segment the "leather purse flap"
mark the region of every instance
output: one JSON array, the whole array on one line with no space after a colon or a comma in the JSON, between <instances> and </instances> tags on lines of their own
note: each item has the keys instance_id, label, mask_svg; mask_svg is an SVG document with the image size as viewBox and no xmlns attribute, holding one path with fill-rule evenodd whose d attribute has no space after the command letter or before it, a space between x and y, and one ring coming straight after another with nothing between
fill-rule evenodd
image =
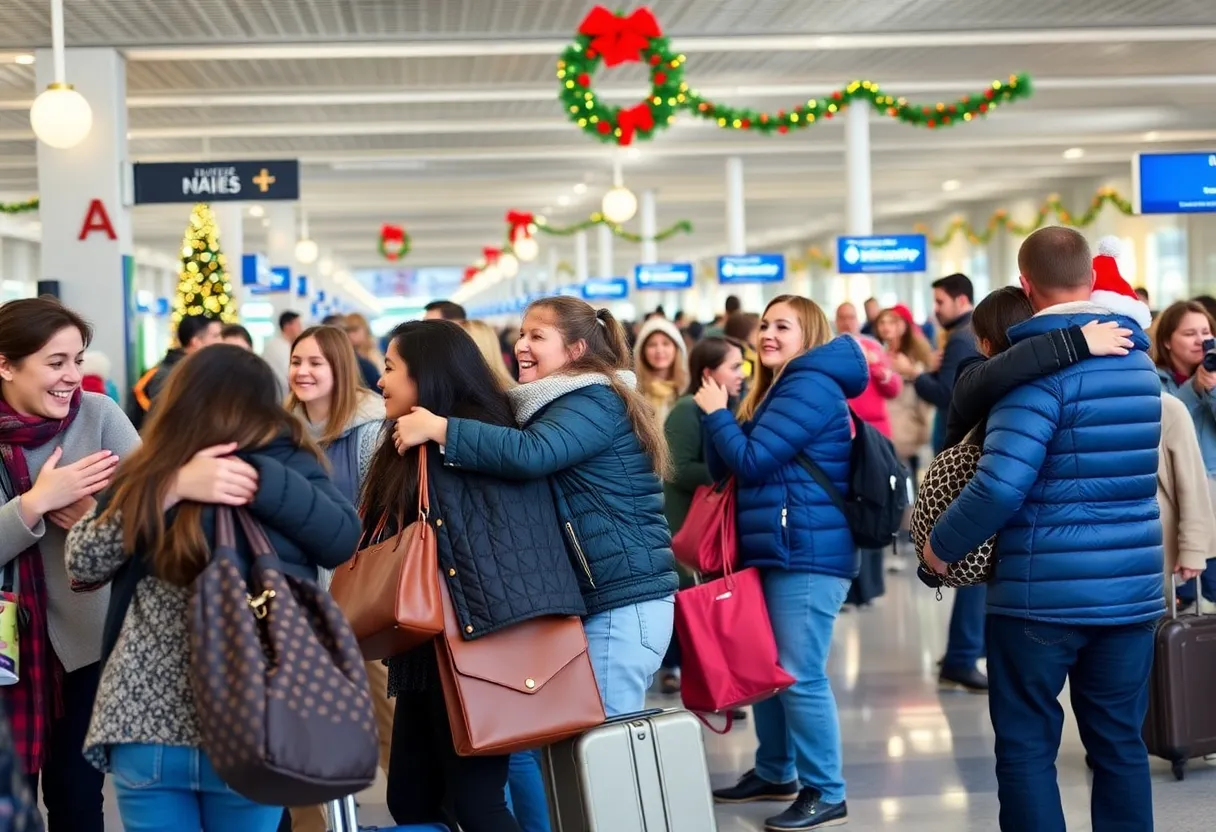
<instances>
[{"instance_id":1,"label":"leather purse flap","mask_svg":"<svg viewBox=\"0 0 1216 832\"><path fill-rule=\"evenodd\" d=\"M495 633L493 638L465 641L448 628L447 643L456 670L463 676L479 679L524 694L539 693L546 684L589 649L580 618L548 616L513 625Z\"/></svg>"}]
</instances>

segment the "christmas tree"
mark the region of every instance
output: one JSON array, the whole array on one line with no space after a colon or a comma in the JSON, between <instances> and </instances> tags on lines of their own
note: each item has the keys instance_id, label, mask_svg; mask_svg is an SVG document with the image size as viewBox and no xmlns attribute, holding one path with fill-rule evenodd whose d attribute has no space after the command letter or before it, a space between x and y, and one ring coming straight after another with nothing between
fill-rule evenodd
<instances>
[{"instance_id":1,"label":"christmas tree","mask_svg":"<svg viewBox=\"0 0 1216 832\"><path fill-rule=\"evenodd\" d=\"M225 258L220 249L218 231L214 215L208 204L200 203L194 206L183 240L181 252L182 266L178 288L175 298L172 318L175 324L187 315L200 315L227 323L239 322L231 284L226 275Z\"/></svg>"}]
</instances>

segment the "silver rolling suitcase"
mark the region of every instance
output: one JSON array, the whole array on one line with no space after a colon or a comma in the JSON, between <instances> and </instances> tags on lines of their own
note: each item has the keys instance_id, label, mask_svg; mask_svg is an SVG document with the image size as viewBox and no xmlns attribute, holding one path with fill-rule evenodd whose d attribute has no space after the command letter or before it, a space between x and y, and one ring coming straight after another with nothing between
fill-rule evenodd
<instances>
[{"instance_id":1,"label":"silver rolling suitcase","mask_svg":"<svg viewBox=\"0 0 1216 832\"><path fill-rule=\"evenodd\" d=\"M647 711L616 718L575 738L544 749L542 763L554 832L716 832L717 828L701 726L695 715L683 710Z\"/></svg>"},{"instance_id":2,"label":"silver rolling suitcase","mask_svg":"<svg viewBox=\"0 0 1216 832\"><path fill-rule=\"evenodd\" d=\"M326 806L329 824L329 832L358 832L357 811L355 795L350 795L342 799L329 802Z\"/></svg>"}]
</instances>

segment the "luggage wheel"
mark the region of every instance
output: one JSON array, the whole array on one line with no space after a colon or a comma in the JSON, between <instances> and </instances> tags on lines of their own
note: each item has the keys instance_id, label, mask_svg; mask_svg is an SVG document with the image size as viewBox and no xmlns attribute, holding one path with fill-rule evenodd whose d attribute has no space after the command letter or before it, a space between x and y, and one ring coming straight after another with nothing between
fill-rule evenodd
<instances>
[{"instance_id":1,"label":"luggage wheel","mask_svg":"<svg viewBox=\"0 0 1216 832\"><path fill-rule=\"evenodd\" d=\"M1177 781L1184 781L1186 774L1186 768L1187 764L1185 760L1177 760L1172 762L1172 771L1174 776Z\"/></svg>"}]
</instances>

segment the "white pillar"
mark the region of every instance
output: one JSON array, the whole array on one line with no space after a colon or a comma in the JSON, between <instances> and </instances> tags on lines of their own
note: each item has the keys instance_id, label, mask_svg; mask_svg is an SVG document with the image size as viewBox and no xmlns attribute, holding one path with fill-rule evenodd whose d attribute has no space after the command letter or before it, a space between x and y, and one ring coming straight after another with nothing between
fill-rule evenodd
<instances>
[{"instance_id":1,"label":"white pillar","mask_svg":"<svg viewBox=\"0 0 1216 832\"><path fill-rule=\"evenodd\" d=\"M873 232L870 135L870 108L859 102L846 108L845 117L847 201L846 233L850 235L869 235ZM866 275L856 275L848 282L850 299L859 307L871 293L871 278Z\"/></svg>"},{"instance_id":2,"label":"white pillar","mask_svg":"<svg viewBox=\"0 0 1216 832\"><path fill-rule=\"evenodd\" d=\"M245 300L246 294L242 286L242 260L244 252L243 221L243 207L241 203L227 202L229 203L211 203L216 220L220 248L225 257L226 274L231 285L239 314L240 304Z\"/></svg>"},{"instance_id":3,"label":"white pillar","mask_svg":"<svg viewBox=\"0 0 1216 832\"><path fill-rule=\"evenodd\" d=\"M544 274L544 278L540 282L539 291L543 294L554 294L558 287L557 271L560 259L560 252L555 244L548 245L547 258L547 268Z\"/></svg>"},{"instance_id":4,"label":"white pillar","mask_svg":"<svg viewBox=\"0 0 1216 832\"><path fill-rule=\"evenodd\" d=\"M588 236L585 230L576 233L574 239L575 247L574 258L575 280L580 285L586 282L589 277L589 265Z\"/></svg>"},{"instance_id":5,"label":"white pillar","mask_svg":"<svg viewBox=\"0 0 1216 832\"><path fill-rule=\"evenodd\" d=\"M642 192L640 200L640 214L641 234L643 238L641 245L641 263L650 264L658 262L657 244L654 238L657 232L656 207L656 196L653 190L648 189Z\"/></svg>"},{"instance_id":6,"label":"white pillar","mask_svg":"<svg viewBox=\"0 0 1216 832\"><path fill-rule=\"evenodd\" d=\"M727 254L742 255L747 253L745 217L745 202L743 161L741 157L733 156L726 159L726 202Z\"/></svg>"},{"instance_id":7,"label":"white pillar","mask_svg":"<svg viewBox=\"0 0 1216 832\"><path fill-rule=\"evenodd\" d=\"M89 102L94 120L89 135L76 147L63 151L37 141L38 187L42 228L41 278L60 281L62 301L88 318L94 327L94 347L111 358L112 379L120 391L128 389L135 366L134 266L130 214L123 198L124 172L127 161L127 120L124 58L112 48L82 48L66 50L66 78ZM36 87L41 90L54 81L51 49L36 49Z\"/></svg>"},{"instance_id":8,"label":"white pillar","mask_svg":"<svg viewBox=\"0 0 1216 832\"><path fill-rule=\"evenodd\" d=\"M600 224L597 229L598 278L609 278L614 277L614 234L606 224Z\"/></svg>"},{"instance_id":9,"label":"white pillar","mask_svg":"<svg viewBox=\"0 0 1216 832\"><path fill-rule=\"evenodd\" d=\"M289 267L292 272L293 285L299 269L295 261L294 251L298 233L297 229L295 205L289 202L266 202L265 207L265 215L269 222L267 240L267 266L272 267ZM288 292L269 294L259 298L271 303L274 309L272 317L277 332L277 318L282 312L292 309L307 318L310 312L308 299L297 300L294 295L294 284Z\"/></svg>"}]
</instances>

